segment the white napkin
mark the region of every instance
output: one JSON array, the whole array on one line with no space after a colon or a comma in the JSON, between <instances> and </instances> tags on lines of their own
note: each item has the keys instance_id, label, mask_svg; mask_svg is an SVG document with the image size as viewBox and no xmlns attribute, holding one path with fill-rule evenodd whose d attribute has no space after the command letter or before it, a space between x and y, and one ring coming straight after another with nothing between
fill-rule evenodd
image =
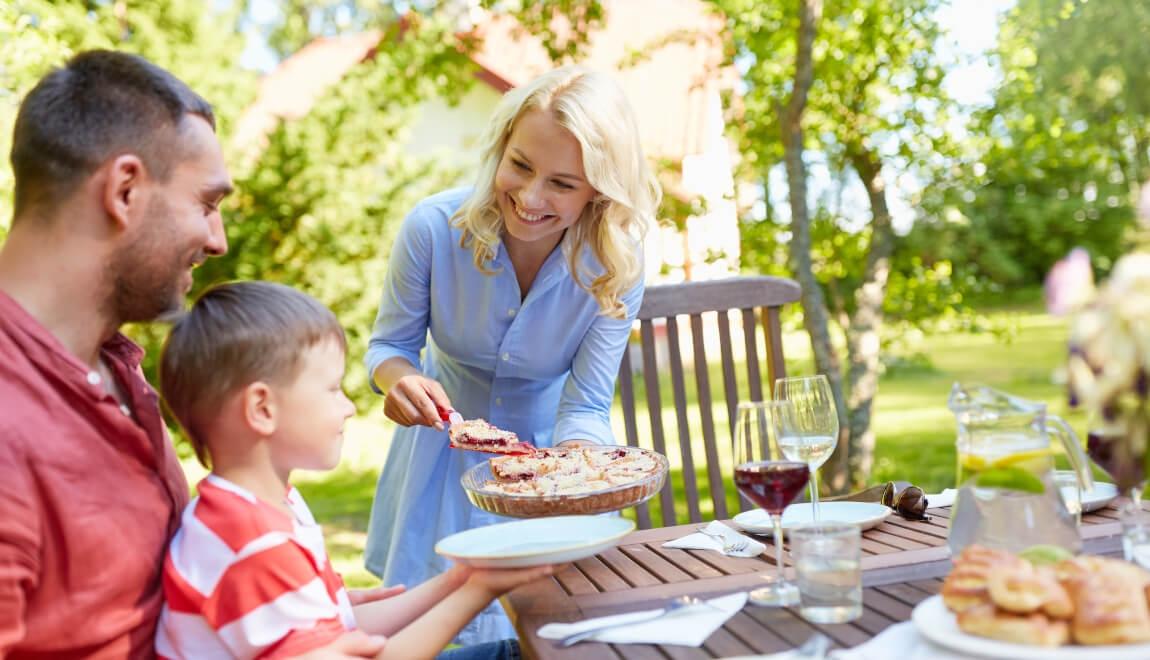
<instances>
[{"instance_id":1,"label":"white napkin","mask_svg":"<svg viewBox=\"0 0 1150 660\"><path fill-rule=\"evenodd\" d=\"M665 543L661 547L681 549L693 549L714 550L733 557L755 557L763 553L767 546L741 534L719 521L712 521L703 529L708 533L696 532ZM745 548L738 551L724 552L723 548L731 543L747 541ZM725 542L719 540L720 536Z\"/></svg>"},{"instance_id":2,"label":"white napkin","mask_svg":"<svg viewBox=\"0 0 1150 660\"><path fill-rule=\"evenodd\" d=\"M952 506L956 498L957 493L956 489L948 488L937 494L926 494L929 508Z\"/></svg>"},{"instance_id":3,"label":"white napkin","mask_svg":"<svg viewBox=\"0 0 1150 660\"><path fill-rule=\"evenodd\" d=\"M604 630L588 639L608 643L665 644L698 647L716 630L745 605L748 593L738 592L706 601L715 607L700 604L680 609L660 618L631 625L622 625ZM655 614L657 609L578 621L573 623L551 623L543 626L536 632L540 637L548 639L559 639L579 632L614 623L623 623L632 619L644 619Z\"/></svg>"}]
</instances>

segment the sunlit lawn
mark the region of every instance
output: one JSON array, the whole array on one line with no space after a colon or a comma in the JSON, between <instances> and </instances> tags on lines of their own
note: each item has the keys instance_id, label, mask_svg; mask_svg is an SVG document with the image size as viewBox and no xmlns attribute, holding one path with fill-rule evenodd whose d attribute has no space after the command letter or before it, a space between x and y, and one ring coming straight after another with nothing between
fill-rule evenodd
<instances>
[{"instance_id":1,"label":"sunlit lawn","mask_svg":"<svg viewBox=\"0 0 1150 660\"><path fill-rule=\"evenodd\" d=\"M1066 323L1034 310L993 313L994 322L1012 328L1005 338L989 332L936 334L906 345L903 351L928 356L928 361L901 361L882 377L874 420L877 443L874 483L892 479L910 480L931 492L954 485L954 420L945 405L953 381L985 383L1026 397L1047 401L1053 413L1066 415L1064 387L1057 382L1056 371L1065 354ZM362 555L372 498L391 432L377 407L355 419L348 429L344 458L338 470L325 474L302 474L296 481L318 519L324 523L330 550L336 565L353 587L374 584L374 579L362 567ZM788 370L792 373L810 372L809 350L803 335L787 337ZM662 395L665 408L664 427L669 440L677 437L669 380L664 374ZM685 518L677 448L669 448L680 519ZM714 410L720 449L728 442L725 412L719 403ZM698 425L698 407L692 402L688 418ZM623 438L621 417L616 410L616 434ZM710 512L709 496L702 493L704 515ZM729 508L734 509L734 493L728 493ZM1071 417L1070 421L1081 431L1081 420ZM716 371L710 382L723 382ZM698 480L701 485L705 479L700 465ZM703 456L701 445L696 447L695 456ZM646 420L646 410L640 410L639 419ZM692 438L702 437L695 427ZM639 423L642 436L646 421Z\"/></svg>"}]
</instances>

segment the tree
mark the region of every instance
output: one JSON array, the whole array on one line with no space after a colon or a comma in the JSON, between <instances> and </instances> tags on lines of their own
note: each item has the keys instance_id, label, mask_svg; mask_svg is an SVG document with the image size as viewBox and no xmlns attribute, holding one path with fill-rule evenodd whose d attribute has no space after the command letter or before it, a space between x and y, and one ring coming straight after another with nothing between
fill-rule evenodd
<instances>
[{"instance_id":1,"label":"tree","mask_svg":"<svg viewBox=\"0 0 1150 660\"><path fill-rule=\"evenodd\" d=\"M747 84L742 121L737 123L741 144L753 163L755 180L766 184L770 169L781 161L788 179L790 218L787 224L791 273L803 287L803 322L810 336L817 371L828 376L838 404L842 430L839 446L824 476L832 490L844 490L851 481L866 481L873 461L874 437L869 425L879 377L883 326L896 242L889 209L887 176L894 167L906 172L948 148L943 127L950 103L941 92L942 71L932 47L940 34L932 16L938 4L933 0L880 0L836 3L815 25L820 6L804 2L765 12L754 3L719 0L716 4L728 15L736 61L750 61L743 79ZM835 210L819 202L811 213L804 154L816 153L840 182L856 175L866 192L872 218L863 230L848 230ZM831 321L839 325L846 340L845 375L839 351L831 339ZM764 230L758 227L749 232L761 246Z\"/></svg>"},{"instance_id":2,"label":"tree","mask_svg":"<svg viewBox=\"0 0 1150 660\"><path fill-rule=\"evenodd\" d=\"M968 127L970 138L963 156L941 172L923 203L928 212L916 230L929 250L926 259L951 259L966 277L986 280L1001 289L1038 285L1052 264L1075 246L1087 247L1103 270L1128 247L1138 189L1150 174L1150 42L1133 36L1150 32L1150 5L1134 1L1088 2L1081 0L1021 0L1002 20L997 48L991 55L1003 74L991 105L975 113Z\"/></svg>"},{"instance_id":3,"label":"tree","mask_svg":"<svg viewBox=\"0 0 1150 660\"><path fill-rule=\"evenodd\" d=\"M129 6L127 2L53 2L49 0L13 0L0 4L0 149L6 157L10 150L11 128L20 100L40 77L79 50L98 48L117 49L137 53L172 71L213 103L223 132L250 98L255 75L235 68L244 44L238 25L238 11L214 11L205 3L189 3L178 0L161 0ZM10 168L0 169L0 228L7 226L11 216L12 182Z\"/></svg>"}]
</instances>

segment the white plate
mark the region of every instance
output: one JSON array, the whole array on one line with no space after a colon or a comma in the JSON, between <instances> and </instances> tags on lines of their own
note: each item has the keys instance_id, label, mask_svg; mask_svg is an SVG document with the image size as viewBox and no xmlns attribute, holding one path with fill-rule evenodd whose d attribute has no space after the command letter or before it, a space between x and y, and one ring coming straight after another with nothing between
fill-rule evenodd
<instances>
[{"instance_id":1,"label":"white plate","mask_svg":"<svg viewBox=\"0 0 1150 660\"><path fill-rule=\"evenodd\" d=\"M1092 489L1083 493L1081 502L1083 512L1091 512L1103 508L1118 496L1118 490L1115 484L1104 482L1095 481Z\"/></svg>"},{"instance_id":2,"label":"white plate","mask_svg":"<svg viewBox=\"0 0 1150 660\"><path fill-rule=\"evenodd\" d=\"M830 522L841 522L857 524L864 530L877 526L891 514L891 509L882 504L844 501L842 502L819 502L819 521ZM745 531L757 534L773 534L773 523L768 512L760 508L734 515L733 522ZM785 531L797 525L813 521L810 503L791 504L785 509L782 522Z\"/></svg>"},{"instance_id":3,"label":"white plate","mask_svg":"<svg viewBox=\"0 0 1150 660\"><path fill-rule=\"evenodd\" d=\"M1013 660L1132 660L1150 658L1150 644L1091 646L1067 646L1052 648L1024 645L999 641L967 634L958 628L955 617L943 604L941 596L935 595L921 602L913 610L912 619L916 628L921 635L935 644L966 655L983 658L1009 658Z\"/></svg>"},{"instance_id":4,"label":"white plate","mask_svg":"<svg viewBox=\"0 0 1150 660\"><path fill-rule=\"evenodd\" d=\"M501 568L520 567L572 561L588 557L614 546L636 527L634 522L617 516L561 516L524 520L481 527L454 534L439 541L435 547L435 552L458 562L478 567Z\"/></svg>"}]
</instances>

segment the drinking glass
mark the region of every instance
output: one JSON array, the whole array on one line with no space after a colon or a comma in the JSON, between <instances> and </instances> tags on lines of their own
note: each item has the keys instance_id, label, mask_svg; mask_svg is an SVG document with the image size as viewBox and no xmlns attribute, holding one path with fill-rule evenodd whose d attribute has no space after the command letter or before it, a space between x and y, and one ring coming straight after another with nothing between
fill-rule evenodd
<instances>
[{"instance_id":1,"label":"drinking glass","mask_svg":"<svg viewBox=\"0 0 1150 660\"><path fill-rule=\"evenodd\" d=\"M816 522L793 527L791 534L791 552L795 562L800 601L800 616L814 623L843 623L859 618L862 613L861 552L861 531L857 525L827 522Z\"/></svg>"},{"instance_id":2,"label":"drinking glass","mask_svg":"<svg viewBox=\"0 0 1150 660\"><path fill-rule=\"evenodd\" d=\"M807 377L779 378L775 384L775 400L791 402L792 407L781 409L777 420L780 446L787 459L803 461L809 465L811 476L809 481L813 520L819 521L818 470L834 452L839 434L839 421L837 409L829 382L825 375Z\"/></svg>"},{"instance_id":3,"label":"drinking glass","mask_svg":"<svg viewBox=\"0 0 1150 660\"><path fill-rule=\"evenodd\" d=\"M809 468L807 462L786 460L778 444L773 419L777 410L787 404L772 402L739 403L734 452L735 461L734 480L738 491L747 499L770 513L774 527L773 544L775 548L775 574L767 586L751 591L750 598L754 604L769 606L790 606L798 603L798 591L793 583L786 580L784 572L782 515L785 507L793 501L809 478Z\"/></svg>"}]
</instances>

